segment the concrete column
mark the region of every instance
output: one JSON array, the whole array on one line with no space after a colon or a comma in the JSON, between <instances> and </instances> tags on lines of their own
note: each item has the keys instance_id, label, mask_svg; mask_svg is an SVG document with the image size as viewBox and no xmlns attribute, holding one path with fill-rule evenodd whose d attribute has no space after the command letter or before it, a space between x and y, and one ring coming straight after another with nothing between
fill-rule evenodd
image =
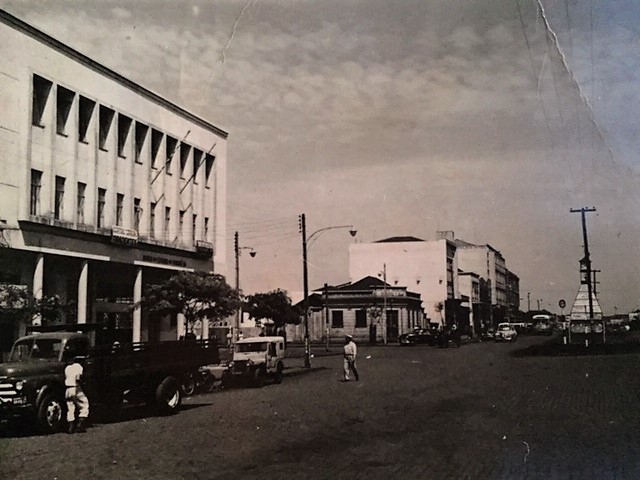
<instances>
[{"instance_id":1,"label":"concrete column","mask_svg":"<svg viewBox=\"0 0 640 480\"><path fill-rule=\"evenodd\" d=\"M83 324L87 323L87 308L88 286L88 260L82 260L81 268L78 283L78 294L77 317L77 324Z\"/></svg>"},{"instance_id":2,"label":"concrete column","mask_svg":"<svg viewBox=\"0 0 640 480\"><path fill-rule=\"evenodd\" d=\"M208 318L204 318L202 321L202 329L201 338L204 339L208 339L209 337L209 322Z\"/></svg>"},{"instance_id":3,"label":"concrete column","mask_svg":"<svg viewBox=\"0 0 640 480\"><path fill-rule=\"evenodd\" d=\"M183 314L178 314L177 317L177 339L180 339L180 337L184 337L186 333L186 320Z\"/></svg>"},{"instance_id":4,"label":"concrete column","mask_svg":"<svg viewBox=\"0 0 640 480\"><path fill-rule=\"evenodd\" d=\"M36 263L33 278L33 295L36 300L41 300L43 297L44 269L44 256L42 253L38 253L36 259ZM32 320L32 326L38 326L42 324L42 319L40 314L35 314Z\"/></svg>"},{"instance_id":5,"label":"concrete column","mask_svg":"<svg viewBox=\"0 0 640 480\"><path fill-rule=\"evenodd\" d=\"M136 343L141 341L141 307L137 306L133 311L133 335L132 342ZM142 267L136 267L136 274L134 283L133 300L134 304L138 304L142 298Z\"/></svg>"}]
</instances>

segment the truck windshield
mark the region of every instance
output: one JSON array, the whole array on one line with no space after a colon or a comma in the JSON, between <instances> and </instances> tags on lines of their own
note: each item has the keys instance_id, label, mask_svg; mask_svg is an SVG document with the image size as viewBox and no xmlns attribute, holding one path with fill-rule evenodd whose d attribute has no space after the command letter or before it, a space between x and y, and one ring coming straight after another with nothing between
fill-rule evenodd
<instances>
[{"instance_id":1,"label":"truck windshield","mask_svg":"<svg viewBox=\"0 0 640 480\"><path fill-rule=\"evenodd\" d=\"M59 339L37 339L33 340L25 340L18 342L14 345L8 362L24 362L37 360L42 361L58 360L60 352L62 349L62 341Z\"/></svg>"},{"instance_id":2,"label":"truck windshield","mask_svg":"<svg viewBox=\"0 0 640 480\"><path fill-rule=\"evenodd\" d=\"M241 352L262 352L267 350L267 342L256 342L254 343L240 343L236 344L236 351Z\"/></svg>"}]
</instances>

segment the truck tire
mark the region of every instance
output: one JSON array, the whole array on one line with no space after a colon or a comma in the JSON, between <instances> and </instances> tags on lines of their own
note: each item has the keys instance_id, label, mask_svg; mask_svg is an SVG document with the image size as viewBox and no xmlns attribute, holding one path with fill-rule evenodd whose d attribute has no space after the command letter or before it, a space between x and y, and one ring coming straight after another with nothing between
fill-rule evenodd
<instances>
[{"instance_id":1,"label":"truck tire","mask_svg":"<svg viewBox=\"0 0 640 480\"><path fill-rule=\"evenodd\" d=\"M184 395L189 396L194 395L196 388L195 378L193 373L187 373L182 376L181 388Z\"/></svg>"},{"instance_id":2,"label":"truck tire","mask_svg":"<svg viewBox=\"0 0 640 480\"><path fill-rule=\"evenodd\" d=\"M178 382L175 378L170 376L165 378L157 387L155 393L155 403L160 414L171 414L176 412L180 406L182 398L182 394L180 386Z\"/></svg>"},{"instance_id":3,"label":"truck tire","mask_svg":"<svg viewBox=\"0 0 640 480\"><path fill-rule=\"evenodd\" d=\"M265 377L265 373L262 368L256 368L253 373L253 384L255 388L261 388L264 384Z\"/></svg>"},{"instance_id":4,"label":"truck tire","mask_svg":"<svg viewBox=\"0 0 640 480\"><path fill-rule=\"evenodd\" d=\"M62 428L66 419L66 403L62 398L62 396L51 391L44 396L37 410L37 425L39 430L43 433L54 433L60 431Z\"/></svg>"},{"instance_id":5,"label":"truck tire","mask_svg":"<svg viewBox=\"0 0 640 480\"><path fill-rule=\"evenodd\" d=\"M277 366L276 372L274 374L274 381L277 385L278 384L282 383L283 377L283 373L284 367L283 365L280 361Z\"/></svg>"}]
</instances>

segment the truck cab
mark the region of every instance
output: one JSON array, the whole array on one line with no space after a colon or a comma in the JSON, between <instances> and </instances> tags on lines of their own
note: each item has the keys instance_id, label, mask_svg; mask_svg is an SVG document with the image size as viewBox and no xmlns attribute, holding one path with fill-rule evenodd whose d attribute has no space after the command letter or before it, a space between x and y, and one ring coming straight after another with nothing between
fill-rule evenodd
<instances>
[{"instance_id":1,"label":"truck cab","mask_svg":"<svg viewBox=\"0 0 640 480\"><path fill-rule=\"evenodd\" d=\"M283 374L285 353L284 338L280 336L266 336L264 337L253 337L241 339L236 342L232 360L227 364L227 368L223 374L222 379L223 385L228 385L234 380L250 380L256 387L261 387L267 378L272 378L275 383L281 383Z\"/></svg>"},{"instance_id":2,"label":"truck cab","mask_svg":"<svg viewBox=\"0 0 640 480\"><path fill-rule=\"evenodd\" d=\"M13 346L7 363L0 365L0 418L4 418L26 414L35 415L39 426L45 431L57 428L64 419L64 370L68 362L78 356L86 356L89 351L89 339L84 334L66 333L46 333L26 336L17 340Z\"/></svg>"}]
</instances>

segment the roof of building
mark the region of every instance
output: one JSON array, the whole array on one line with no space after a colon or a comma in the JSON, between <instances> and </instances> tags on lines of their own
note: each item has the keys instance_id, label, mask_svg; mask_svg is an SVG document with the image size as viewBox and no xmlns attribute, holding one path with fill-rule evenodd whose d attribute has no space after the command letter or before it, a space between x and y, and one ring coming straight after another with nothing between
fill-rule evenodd
<instances>
[{"instance_id":1,"label":"roof of building","mask_svg":"<svg viewBox=\"0 0 640 480\"><path fill-rule=\"evenodd\" d=\"M10 14L4 10L0 9L0 22L4 23L39 41L60 52L64 55L74 60L132 90L144 97L182 116L188 120L206 129L214 132L224 138L228 138L228 133L207 121L148 89L140 85L85 55L56 39Z\"/></svg>"},{"instance_id":2,"label":"roof of building","mask_svg":"<svg viewBox=\"0 0 640 480\"><path fill-rule=\"evenodd\" d=\"M411 242L424 242L425 240L416 237L410 236L398 236L394 237L391 237L373 242L376 243L390 243Z\"/></svg>"}]
</instances>

